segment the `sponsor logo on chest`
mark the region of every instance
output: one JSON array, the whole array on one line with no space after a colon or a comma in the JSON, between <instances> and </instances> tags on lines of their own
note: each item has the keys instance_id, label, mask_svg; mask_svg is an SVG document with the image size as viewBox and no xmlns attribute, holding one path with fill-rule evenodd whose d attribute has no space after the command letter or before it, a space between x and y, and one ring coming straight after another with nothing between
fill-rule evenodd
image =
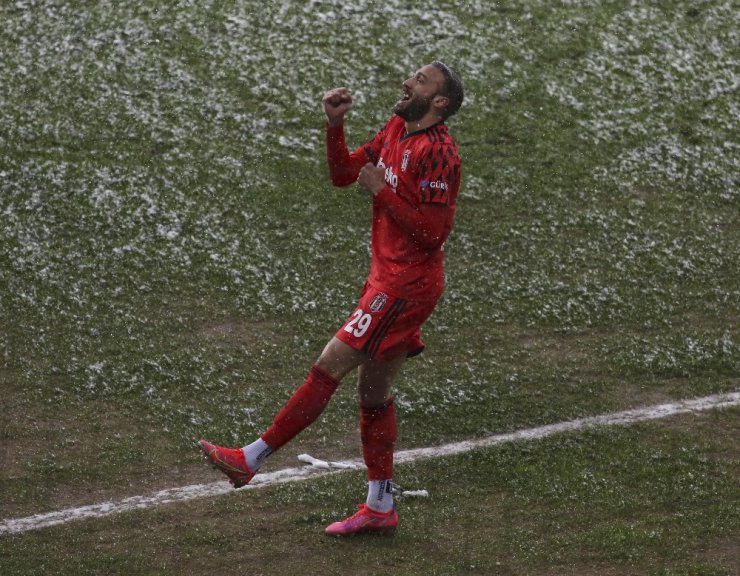
<instances>
[{"instance_id":1,"label":"sponsor logo on chest","mask_svg":"<svg viewBox=\"0 0 740 576\"><path fill-rule=\"evenodd\" d=\"M398 177L391 166L386 166L383 157L381 156L378 161L377 166L385 169L385 173L384 177L386 182L396 191L398 184Z\"/></svg>"},{"instance_id":2,"label":"sponsor logo on chest","mask_svg":"<svg viewBox=\"0 0 740 576\"><path fill-rule=\"evenodd\" d=\"M427 188L427 187L433 189L445 191L448 189L447 183L438 180L434 181L423 180L420 184L422 189Z\"/></svg>"}]
</instances>

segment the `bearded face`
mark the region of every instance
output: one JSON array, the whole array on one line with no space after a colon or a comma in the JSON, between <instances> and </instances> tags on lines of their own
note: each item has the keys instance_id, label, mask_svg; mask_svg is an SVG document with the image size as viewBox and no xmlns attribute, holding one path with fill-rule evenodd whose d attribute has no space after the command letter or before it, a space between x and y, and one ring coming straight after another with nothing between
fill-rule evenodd
<instances>
[{"instance_id":1,"label":"bearded face","mask_svg":"<svg viewBox=\"0 0 740 576\"><path fill-rule=\"evenodd\" d=\"M442 117L443 107L436 114L430 114L436 105L435 100L438 96L442 96L441 92L446 79L442 73L433 63L423 67L402 83L402 96L395 105L394 112L408 123L419 122L424 122L427 117L433 121Z\"/></svg>"},{"instance_id":2,"label":"bearded face","mask_svg":"<svg viewBox=\"0 0 740 576\"><path fill-rule=\"evenodd\" d=\"M394 108L394 112L406 121L411 122L418 121L425 116L430 109L433 97L424 97L414 94L409 91L405 91L404 95L396 104Z\"/></svg>"}]
</instances>

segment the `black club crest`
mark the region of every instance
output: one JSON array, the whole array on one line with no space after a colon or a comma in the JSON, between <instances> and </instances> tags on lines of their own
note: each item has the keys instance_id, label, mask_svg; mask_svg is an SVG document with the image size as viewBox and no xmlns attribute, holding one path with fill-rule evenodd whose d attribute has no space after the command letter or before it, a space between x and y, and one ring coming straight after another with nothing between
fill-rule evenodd
<instances>
[{"instance_id":1,"label":"black club crest","mask_svg":"<svg viewBox=\"0 0 740 576\"><path fill-rule=\"evenodd\" d=\"M385 293L380 293L371 301L370 308L371 312L376 313L381 311L385 305L388 297Z\"/></svg>"}]
</instances>

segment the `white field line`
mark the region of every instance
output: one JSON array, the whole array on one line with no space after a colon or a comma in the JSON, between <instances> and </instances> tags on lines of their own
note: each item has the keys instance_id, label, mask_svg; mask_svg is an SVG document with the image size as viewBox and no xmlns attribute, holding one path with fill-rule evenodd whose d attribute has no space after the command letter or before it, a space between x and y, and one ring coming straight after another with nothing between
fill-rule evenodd
<instances>
[{"instance_id":1,"label":"white field line","mask_svg":"<svg viewBox=\"0 0 740 576\"><path fill-rule=\"evenodd\" d=\"M400 451L395 454L395 462L400 464L425 459L455 455L479 448L517 441L538 439L564 432L575 431L602 426L625 425L683 414L732 407L740 405L740 391L717 395L590 417L497 435L438 446ZM220 481L207 484L190 485L163 490L148 496L136 496L114 501L34 515L28 517L3 520L0 524L0 534L15 534L66 523L87 518L97 518L132 510L137 510L160 506L165 504L221 495L234 491L228 482ZM288 468L255 476L251 483L239 490L250 490L278 484L343 472L347 470L364 468L364 464L358 459L338 462L324 463L296 468ZM304 455L303 461L310 462L311 457Z\"/></svg>"}]
</instances>

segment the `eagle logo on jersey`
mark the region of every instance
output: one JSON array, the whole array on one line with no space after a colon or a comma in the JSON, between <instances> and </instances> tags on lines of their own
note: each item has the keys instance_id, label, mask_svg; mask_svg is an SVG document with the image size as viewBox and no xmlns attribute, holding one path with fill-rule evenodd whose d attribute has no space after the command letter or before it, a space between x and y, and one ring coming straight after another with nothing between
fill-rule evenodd
<instances>
[{"instance_id":1,"label":"eagle logo on jersey","mask_svg":"<svg viewBox=\"0 0 740 576\"><path fill-rule=\"evenodd\" d=\"M387 301L388 296L382 292L375 296L370 305L371 312L376 313L381 311L385 305Z\"/></svg>"},{"instance_id":2,"label":"eagle logo on jersey","mask_svg":"<svg viewBox=\"0 0 740 576\"><path fill-rule=\"evenodd\" d=\"M404 172L407 170L410 156L411 154L411 150L407 148L404 152L402 159L401 167L401 171Z\"/></svg>"}]
</instances>

